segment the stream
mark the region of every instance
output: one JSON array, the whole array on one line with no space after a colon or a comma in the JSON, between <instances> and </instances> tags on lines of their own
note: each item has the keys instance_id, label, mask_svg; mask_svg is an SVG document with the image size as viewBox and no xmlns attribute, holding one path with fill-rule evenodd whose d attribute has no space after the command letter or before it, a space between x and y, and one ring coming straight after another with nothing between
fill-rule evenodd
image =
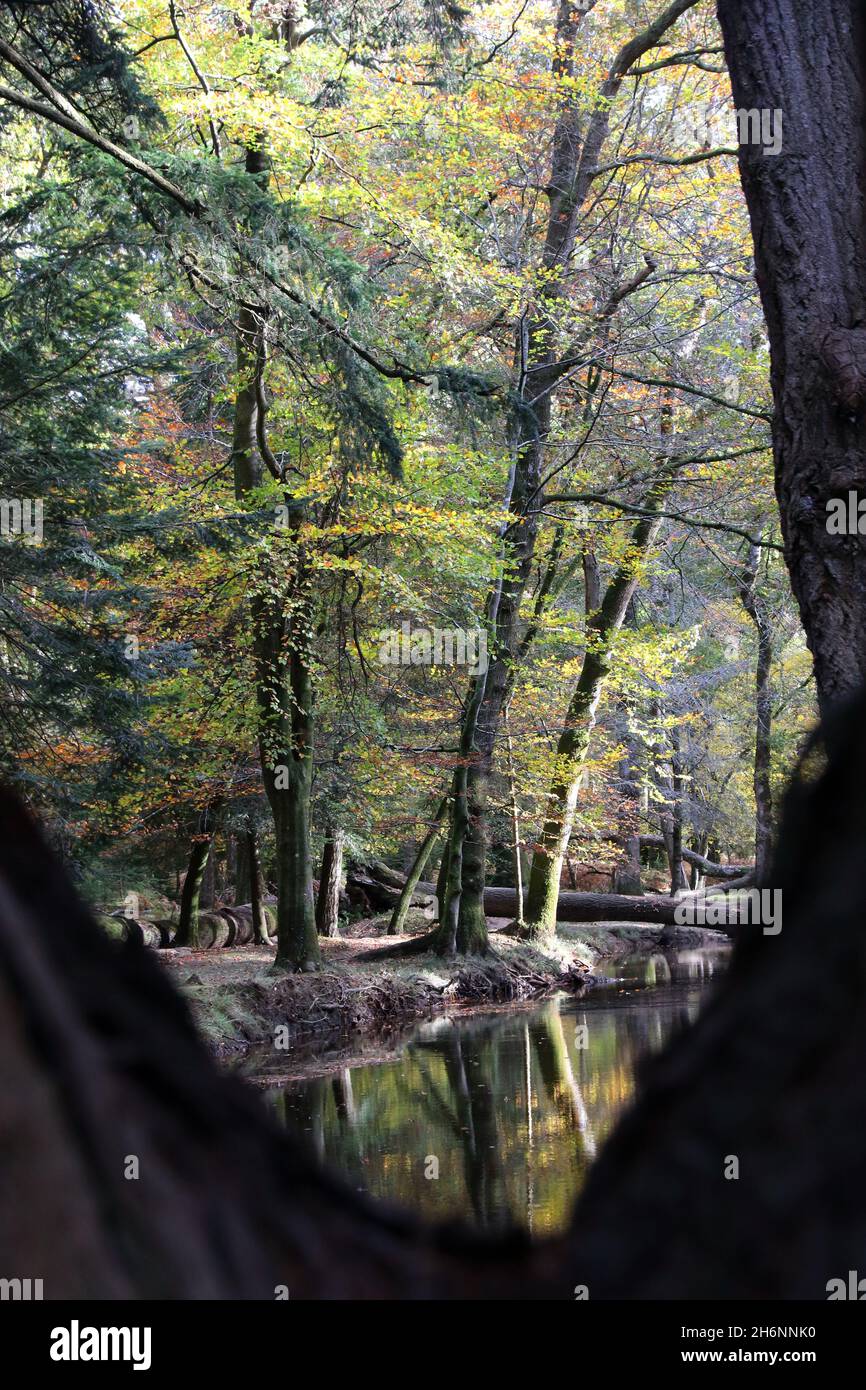
<instances>
[{"instance_id":1,"label":"stream","mask_svg":"<svg viewBox=\"0 0 866 1390\"><path fill-rule=\"evenodd\" d=\"M409 1207L429 1219L463 1218L488 1229L516 1221L540 1237L563 1229L593 1159L634 1090L636 1066L648 1055L660 1050L673 1033L695 1019L710 986L727 963L729 948L708 948L624 959L604 967L610 979L579 1000L562 993L534 1006L440 1017L415 1027L393 1055L279 1085L264 1083L268 1100L289 1130L311 1143L320 1157L345 1174L360 1191Z\"/></svg>"}]
</instances>

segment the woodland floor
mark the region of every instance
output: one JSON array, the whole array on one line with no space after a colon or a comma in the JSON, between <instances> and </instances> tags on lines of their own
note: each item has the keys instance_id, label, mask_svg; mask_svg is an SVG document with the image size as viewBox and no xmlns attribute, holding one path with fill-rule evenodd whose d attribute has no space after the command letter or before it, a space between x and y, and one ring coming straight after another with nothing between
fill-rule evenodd
<instances>
[{"instance_id":1,"label":"woodland floor","mask_svg":"<svg viewBox=\"0 0 866 1390\"><path fill-rule=\"evenodd\" d=\"M619 958L659 950L665 928L630 923L560 924L556 940L542 946L524 944L501 934L508 921L490 917L491 950L487 957L445 961L431 953L379 961L359 957L380 948L383 952L409 938L383 935L388 916L354 922L340 938L321 941L324 969L312 975L271 974L274 947L254 946L205 951L162 949L158 957L189 1001L200 1027L216 1053L227 1057L255 1051L280 1062L290 1050L293 1064L302 1065L306 1056L344 1048L349 1043L383 1044L417 1020L447 1011L518 1005L559 989L580 993L607 975ZM727 940L718 933L697 928L677 928L665 936L664 949L686 949Z\"/></svg>"}]
</instances>

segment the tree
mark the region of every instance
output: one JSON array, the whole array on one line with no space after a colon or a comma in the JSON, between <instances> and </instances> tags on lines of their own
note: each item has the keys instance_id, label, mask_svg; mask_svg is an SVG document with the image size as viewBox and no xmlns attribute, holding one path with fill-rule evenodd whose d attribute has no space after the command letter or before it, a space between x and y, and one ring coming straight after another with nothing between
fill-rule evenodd
<instances>
[{"instance_id":1,"label":"tree","mask_svg":"<svg viewBox=\"0 0 866 1390\"><path fill-rule=\"evenodd\" d=\"M770 683L773 653L773 633L767 606L756 589L761 553L761 546L751 546L739 586L739 597L756 630L758 648L755 681L755 702L756 720L754 766L754 790L756 813L755 838L755 872L757 883L764 883L770 860L773 804L770 778L772 719L772 693Z\"/></svg>"},{"instance_id":2,"label":"tree","mask_svg":"<svg viewBox=\"0 0 866 1390\"><path fill-rule=\"evenodd\" d=\"M535 849L529 883L524 933L532 939L555 932L557 903L563 863L570 838L576 802L598 706L612 660L614 643L638 584L640 568L658 532L662 506L672 487L671 478L663 473L646 499L646 517L635 526L627 553L608 585L599 609L588 618L586 649L580 674L568 708L557 747L555 776L550 790L541 842Z\"/></svg>"},{"instance_id":3,"label":"tree","mask_svg":"<svg viewBox=\"0 0 866 1390\"><path fill-rule=\"evenodd\" d=\"M344 833L339 826L331 825L328 830L323 849L320 876L319 890L316 903L316 927L319 934L328 937L338 937L339 908L342 880Z\"/></svg>"},{"instance_id":4,"label":"tree","mask_svg":"<svg viewBox=\"0 0 866 1390\"><path fill-rule=\"evenodd\" d=\"M740 172L753 230L756 271L771 344L776 486L791 582L814 661L819 696L823 709L857 690L866 672L866 574L862 534L833 535L828 526L828 502L863 488L866 471L862 426L866 389L863 363L866 346L866 224L863 209L864 124L862 119L866 48L862 7L854 0L819 8L803 0L719 0L718 9L735 103L742 110L778 110L784 115L784 148L776 158L754 143L740 145Z\"/></svg>"},{"instance_id":5,"label":"tree","mask_svg":"<svg viewBox=\"0 0 866 1390\"><path fill-rule=\"evenodd\" d=\"M437 948L441 953L485 951L488 943L482 902L486 872L487 798L495 744L515 673L521 605L534 557L545 480L544 467L552 421L555 391L596 325L591 322L563 353L558 322L561 301L568 292L581 213L597 173L597 164L610 131L610 109L630 68L652 49L696 0L675 0L644 30L621 47L599 89L595 107L583 130L581 105L574 88L579 29L596 0L576 6L568 0L558 0L553 75L563 87L552 142L550 177L545 190L550 201L534 294L516 322L508 433L511 464L505 498L509 521L500 530L503 570L491 588L484 619L493 653L487 670L475 677L466 699L461 735L460 756L452 790L447 885ZM645 269L613 290L598 319L603 325L625 299L641 286L656 267L650 258Z\"/></svg>"}]
</instances>

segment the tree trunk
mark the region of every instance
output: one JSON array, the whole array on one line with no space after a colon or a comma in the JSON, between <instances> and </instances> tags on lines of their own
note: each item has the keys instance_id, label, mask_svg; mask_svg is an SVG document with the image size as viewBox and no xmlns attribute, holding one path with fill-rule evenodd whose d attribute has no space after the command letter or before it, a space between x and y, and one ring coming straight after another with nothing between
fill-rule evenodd
<instances>
[{"instance_id":1,"label":"tree trunk","mask_svg":"<svg viewBox=\"0 0 866 1390\"><path fill-rule=\"evenodd\" d=\"M640 763L636 738L629 733L626 740L627 752L620 764L620 793L621 797L620 836L624 851L623 859L614 867L612 886L613 893L641 896L643 890L641 876L639 818L640 792ZM600 602L599 597L593 607L597 609Z\"/></svg>"},{"instance_id":2,"label":"tree trunk","mask_svg":"<svg viewBox=\"0 0 866 1390\"><path fill-rule=\"evenodd\" d=\"M292 970L314 970L322 964L315 925L310 824L314 714L308 646L312 620L311 576L298 536L305 512L287 499L293 548L288 564L278 575L266 566L251 600L257 695L259 750L265 788L275 827L278 950L275 965ZM263 480L264 420L259 404L264 362L264 310L239 310L236 344L240 387L235 399L233 453L235 492L239 501ZM264 138L247 151L245 169L265 189L269 180L269 163Z\"/></svg>"},{"instance_id":3,"label":"tree trunk","mask_svg":"<svg viewBox=\"0 0 866 1390\"><path fill-rule=\"evenodd\" d=\"M756 808L755 831L755 866L757 882L764 883L769 865L771 848L772 826L771 754L772 704L770 680L773 655L773 638L769 615L756 590L761 550L759 546L752 546L739 590L741 600L756 629L758 648L756 668L755 701L756 722L753 782Z\"/></svg>"},{"instance_id":4,"label":"tree trunk","mask_svg":"<svg viewBox=\"0 0 866 1390\"><path fill-rule=\"evenodd\" d=\"M270 944L269 926L264 912L263 895L264 884L255 826L250 817L245 833L246 857L249 867L250 904L252 909L253 929L253 942L258 945Z\"/></svg>"},{"instance_id":5,"label":"tree trunk","mask_svg":"<svg viewBox=\"0 0 866 1390\"><path fill-rule=\"evenodd\" d=\"M319 935L333 938L338 936L339 910L343 858L344 832L340 827L331 825L328 830L324 845L321 866L319 891L316 903L316 927Z\"/></svg>"},{"instance_id":6,"label":"tree trunk","mask_svg":"<svg viewBox=\"0 0 866 1390\"><path fill-rule=\"evenodd\" d=\"M674 726L669 733L671 748L671 788L672 792L670 868L671 872L670 887L671 896L675 896L688 887L683 866L683 809L682 805L683 783L679 730Z\"/></svg>"},{"instance_id":7,"label":"tree trunk","mask_svg":"<svg viewBox=\"0 0 866 1390\"><path fill-rule=\"evenodd\" d=\"M637 585L637 567L655 540L660 523L658 515L673 484L669 476L664 475L651 489L645 505L651 515L643 518L633 530L628 560L618 569L609 584L600 608L587 621L586 649L582 667L557 746L556 771L548 797L546 817L540 843L536 849L530 874L525 931L530 940L555 932L557 898L559 894L562 866L570 837L578 791L599 702L612 657L613 644Z\"/></svg>"},{"instance_id":8,"label":"tree trunk","mask_svg":"<svg viewBox=\"0 0 866 1390\"><path fill-rule=\"evenodd\" d=\"M505 502L509 516L500 533L505 571L491 591L484 616L490 650L488 671L474 679L466 701L461 738L461 764L455 771L452 791L447 897L442 907L438 949L445 956L456 951L484 953L488 942L482 901L486 877L487 797L499 722L515 677L520 607L531 572L543 499L541 488L554 391L567 370L559 357L557 314L567 290L580 213L592 186L599 154L608 136L611 106L629 70L697 0L674 0L651 25L621 48L601 85L597 104L582 134L583 102L574 88L576 46L582 22L597 0L559 0L555 24L553 71L563 88L554 129L544 245L534 299L518 321L514 350L513 406L508 431L509 451L512 461ZM641 283L648 269L622 294L614 295L603 317L610 318L626 294Z\"/></svg>"},{"instance_id":9,"label":"tree trunk","mask_svg":"<svg viewBox=\"0 0 866 1390\"><path fill-rule=\"evenodd\" d=\"M207 837L194 840L191 850L187 872L181 895L179 923L174 943L175 946L198 948L199 936L199 919L201 888L206 864L211 853L212 837Z\"/></svg>"},{"instance_id":10,"label":"tree trunk","mask_svg":"<svg viewBox=\"0 0 866 1390\"><path fill-rule=\"evenodd\" d=\"M216 844L215 837L212 837L209 846L209 852L203 864L198 899L198 907L203 910L213 910L216 899Z\"/></svg>"},{"instance_id":11,"label":"tree trunk","mask_svg":"<svg viewBox=\"0 0 866 1390\"><path fill-rule=\"evenodd\" d=\"M440 828L448 807L448 798L444 797L439 804L427 833L419 848L391 918L388 928L388 935L398 935L402 933L416 889L440 835Z\"/></svg>"},{"instance_id":12,"label":"tree trunk","mask_svg":"<svg viewBox=\"0 0 866 1390\"><path fill-rule=\"evenodd\" d=\"M315 917L310 819L313 764L313 690L307 646L312 623L310 578L302 548L296 544L293 570L282 578L292 590L292 604L288 606L278 584L255 600L256 638L262 765L265 788L274 818L276 842L278 946L275 967L306 972L322 967Z\"/></svg>"},{"instance_id":13,"label":"tree trunk","mask_svg":"<svg viewBox=\"0 0 866 1390\"><path fill-rule=\"evenodd\" d=\"M187 872L181 895L178 929L174 941L175 946L198 947L198 920L201 907L201 890L206 865L212 854L215 827L214 818L220 804L218 801L202 809L199 817L198 830L193 840Z\"/></svg>"},{"instance_id":14,"label":"tree trunk","mask_svg":"<svg viewBox=\"0 0 866 1390\"><path fill-rule=\"evenodd\" d=\"M863 213L866 184L866 59L864 6L857 0L815 5L812 0L717 0L736 106L743 109L774 109L784 113L783 154L769 157L757 143L740 146L740 172L752 223L757 276L771 344L776 484L788 567L814 663L819 698L823 710L858 689L866 676L866 535L830 533L828 503L832 498L866 497L866 226Z\"/></svg>"},{"instance_id":15,"label":"tree trunk","mask_svg":"<svg viewBox=\"0 0 866 1390\"><path fill-rule=\"evenodd\" d=\"M446 838L443 846L436 884L437 918L441 925L444 905L447 893L449 854L449 843Z\"/></svg>"},{"instance_id":16,"label":"tree trunk","mask_svg":"<svg viewBox=\"0 0 866 1390\"><path fill-rule=\"evenodd\" d=\"M511 847L513 872L517 904L516 922L522 929L523 923L524 885L523 880L523 854L521 838L520 811L513 762L513 745L506 709L505 722L507 742L509 801L512 840Z\"/></svg>"}]
</instances>

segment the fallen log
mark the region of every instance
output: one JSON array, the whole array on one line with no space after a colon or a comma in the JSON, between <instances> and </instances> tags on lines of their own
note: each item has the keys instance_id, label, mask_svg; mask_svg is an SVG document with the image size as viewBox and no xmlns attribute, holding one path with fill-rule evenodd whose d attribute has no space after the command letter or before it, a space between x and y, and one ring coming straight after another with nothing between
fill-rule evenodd
<instances>
[{"instance_id":1,"label":"fallen log","mask_svg":"<svg viewBox=\"0 0 866 1390\"><path fill-rule=\"evenodd\" d=\"M655 894L638 897L629 895L560 891L557 909L557 920L565 922L593 922L604 921L639 922L654 925L674 925L676 901L668 896ZM486 916L513 918L517 916L517 893L513 888L490 887L484 890L484 908Z\"/></svg>"},{"instance_id":2,"label":"fallen log","mask_svg":"<svg viewBox=\"0 0 866 1390\"><path fill-rule=\"evenodd\" d=\"M556 920L567 922L584 922L613 921L646 923L652 925L674 925L676 901L666 894L631 895L560 890ZM365 870L351 869L346 883L364 890L368 901L382 911L394 908L399 901L405 876L374 860ZM515 918L517 914L517 893L512 887L487 887L484 891L484 908L486 916ZM713 866L724 871L724 890L749 887L754 880L748 866ZM435 887L432 883L418 882L411 905L428 909L436 906Z\"/></svg>"},{"instance_id":3,"label":"fallen log","mask_svg":"<svg viewBox=\"0 0 866 1390\"><path fill-rule=\"evenodd\" d=\"M200 912L198 922L197 940L194 944L194 949L203 950L218 949L226 946L229 940L230 928L226 917L218 912Z\"/></svg>"},{"instance_id":4,"label":"fallen log","mask_svg":"<svg viewBox=\"0 0 866 1390\"><path fill-rule=\"evenodd\" d=\"M159 925L142 919L137 919L124 914L117 913L99 918L107 935L116 939L142 946L157 948L164 944L164 934Z\"/></svg>"},{"instance_id":5,"label":"fallen log","mask_svg":"<svg viewBox=\"0 0 866 1390\"><path fill-rule=\"evenodd\" d=\"M682 851L682 857L685 862L697 868L703 873L711 877L725 879L736 879L744 877L754 872L754 865L746 863L736 864L724 864L716 863L697 853L684 847ZM663 851L665 850L665 842L662 836L648 835L640 835L640 847Z\"/></svg>"},{"instance_id":6,"label":"fallen log","mask_svg":"<svg viewBox=\"0 0 866 1390\"><path fill-rule=\"evenodd\" d=\"M393 912L399 905L406 880L405 876L393 870L387 870L387 879L382 872L387 866L377 864L361 867L356 865L348 870L346 881L346 893L350 903L365 910ZM435 885L419 881L412 896L411 907L430 908L435 904Z\"/></svg>"},{"instance_id":7,"label":"fallen log","mask_svg":"<svg viewBox=\"0 0 866 1390\"><path fill-rule=\"evenodd\" d=\"M229 935L224 944L228 947L246 945L252 942L254 933L252 906L239 905L228 908L220 908L219 912L225 919L229 925Z\"/></svg>"}]
</instances>

